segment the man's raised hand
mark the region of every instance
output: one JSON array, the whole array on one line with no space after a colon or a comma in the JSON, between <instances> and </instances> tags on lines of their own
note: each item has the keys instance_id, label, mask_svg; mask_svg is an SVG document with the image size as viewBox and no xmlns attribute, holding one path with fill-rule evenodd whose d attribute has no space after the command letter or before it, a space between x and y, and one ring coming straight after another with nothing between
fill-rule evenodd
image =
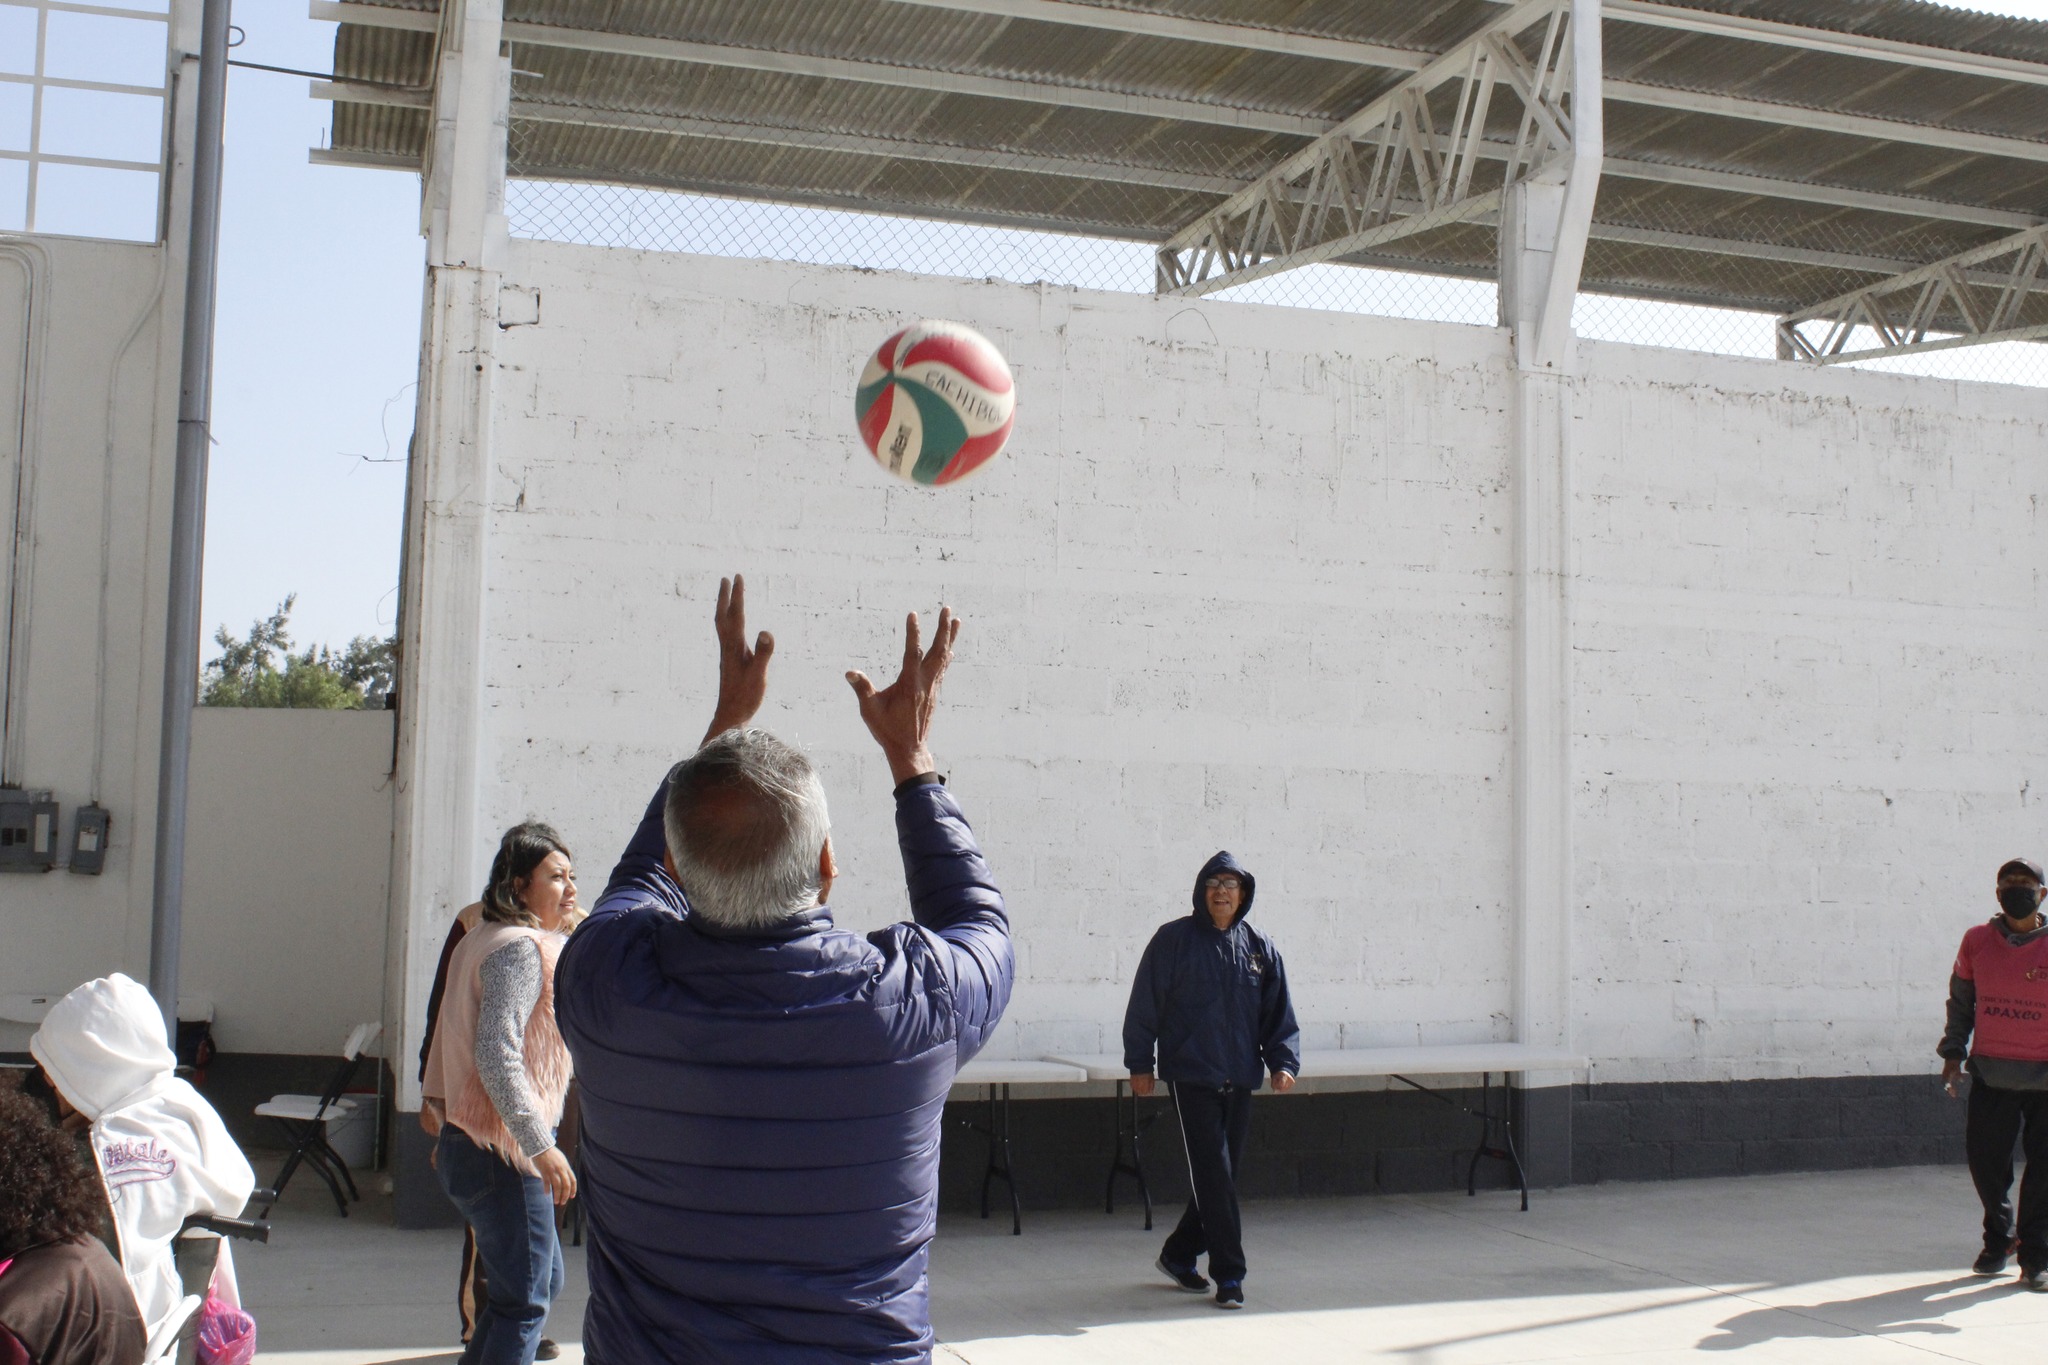
<instances>
[{"instance_id":1,"label":"man's raised hand","mask_svg":"<svg viewBox=\"0 0 2048 1365\"><path fill-rule=\"evenodd\" d=\"M934 764L926 741L941 681L950 662L961 622L942 606L931 648L922 650L920 622L915 611L906 620L906 642L899 677L879 692L865 674L853 669L845 675L858 700L861 717L884 752L896 783L933 769Z\"/></svg>"},{"instance_id":2,"label":"man's raised hand","mask_svg":"<svg viewBox=\"0 0 2048 1365\"><path fill-rule=\"evenodd\" d=\"M745 588L743 575L735 574L729 579L721 578L714 620L720 655L719 689L714 716L703 738L705 743L728 730L748 726L766 696L768 665L775 647L771 633L761 631L750 648L745 631Z\"/></svg>"}]
</instances>

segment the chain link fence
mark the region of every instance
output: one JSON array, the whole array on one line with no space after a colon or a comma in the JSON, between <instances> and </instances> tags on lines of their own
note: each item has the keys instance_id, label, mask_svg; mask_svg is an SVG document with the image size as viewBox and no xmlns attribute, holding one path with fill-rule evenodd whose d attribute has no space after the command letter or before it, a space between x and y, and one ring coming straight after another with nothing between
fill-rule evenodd
<instances>
[{"instance_id":1,"label":"chain link fence","mask_svg":"<svg viewBox=\"0 0 2048 1365\"><path fill-rule=\"evenodd\" d=\"M1155 283L1154 246L1146 242L636 188L559 181L513 180L507 186L507 211L514 236L576 244L799 262L1135 293L1151 293ZM1212 297L1225 300L1493 326L1498 316L1492 281L1342 265L1312 265L1220 291Z\"/></svg>"},{"instance_id":2,"label":"chain link fence","mask_svg":"<svg viewBox=\"0 0 2048 1365\"><path fill-rule=\"evenodd\" d=\"M1179 131L1170 139L1122 143L1102 120L1028 105L987 111L987 123L951 131L963 142L917 140L890 111L901 96L887 90L851 92L828 113L792 100L789 127L760 112L780 92L774 76L712 71L691 92L691 114L677 113L664 90L608 90L606 111L560 109L515 98L509 146L508 212L515 235L574 243L825 264L1144 293L1155 289L1155 245L1260 174L1277 152L1271 132L1221 126ZM1456 225L1390 247L1383 267L1310 266L1223 290L1220 299L1492 326L1496 320L1491 225ZM613 185L621 165L643 172L643 182L731 187L726 194ZM1040 219L1046 230L999 225L1027 217Z\"/></svg>"},{"instance_id":3,"label":"chain link fence","mask_svg":"<svg viewBox=\"0 0 2048 1365\"><path fill-rule=\"evenodd\" d=\"M588 126L521 117L515 106L507 210L515 236L579 244L776 260L1141 293L1155 288L1154 244L1257 175L1264 153L1260 138L1221 128L1203 142L1154 147L1099 146L1094 125L1039 124L1010 139L985 129L971 150L892 140L856 129L792 128L765 148L758 125L739 130L651 110L609 114L618 125L594 135ZM2007 229L1897 215L1896 228L1873 236L1870 219L1825 204L1720 196L1712 213L1670 184L1604 178L1573 323L1585 338L1761 358L1779 356L1776 316L1995 239ZM1497 325L1496 228L1490 218L1400 239L1359 263L1311 265L1221 290L1211 298L1483 326ZM2013 341L1857 363L1877 369L1957 379L2048 386L2048 345ZM732 195L624 186L580 178L620 164L645 164L649 180L745 187ZM1035 230L961 218L1013 219L1028 211L1061 230ZM826 187L830 200L867 205L863 210L788 202ZM1030 171L1031 203L1018 202L1020 175ZM1852 339L1850 350L1878 343L1871 336Z\"/></svg>"}]
</instances>

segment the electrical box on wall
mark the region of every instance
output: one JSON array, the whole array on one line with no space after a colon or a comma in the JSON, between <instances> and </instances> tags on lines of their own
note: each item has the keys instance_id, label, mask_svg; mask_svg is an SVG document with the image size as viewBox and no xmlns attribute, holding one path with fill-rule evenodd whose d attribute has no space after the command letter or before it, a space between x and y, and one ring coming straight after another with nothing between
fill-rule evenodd
<instances>
[{"instance_id":1,"label":"electrical box on wall","mask_svg":"<svg viewBox=\"0 0 2048 1365\"><path fill-rule=\"evenodd\" d=\"M99 875L103 870L110 829L110 813L95 802L76 809L74 817L74 835L68 865L72 874Z\"/></svg>"},{"instance_id":2,"label":"electrical box on wall","mask_svg":"<svg viewBox=\"0 0 2048 1365\"><path fill-rule=\"evenodd\" d=\"M50 792L0 788L0 872L24 872L47 871L55 865L59 822L59 809Z\"/></svg>"}]
</instances>

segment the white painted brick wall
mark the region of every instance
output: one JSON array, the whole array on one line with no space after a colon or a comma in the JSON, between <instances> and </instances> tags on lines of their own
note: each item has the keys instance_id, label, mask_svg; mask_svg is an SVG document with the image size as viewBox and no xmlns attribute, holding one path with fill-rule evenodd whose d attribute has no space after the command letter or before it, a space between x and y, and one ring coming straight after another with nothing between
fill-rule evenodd
<instances>
[{"instance_id":1,"label":"white painted brick wall","mask_svg":"<svg viewBox=\"0 0 2048 1365\"><path fill-rule=\"evenodd\" d=\"M1991 875L2006 857L2044 852L2039 779L2047 765L2040 498L2048 489L2048 395L2011 389L1589 345L1575 462L1574 611L1577 1036L1609 1079L1701 1079L1931 1071L1948 966L1963 929L1992 912Z\"/></svg>"},{"instance_id":2,"label":"white painted brick wall","mask_svg":"<svg viewBox=\"0 0 2048 1365\"><path fill-rule=\"evenodd\" d=\"M1486 329L808 267L517 243L508 279L542 291L542 324L502 334L487 615L486 825L542 814L564 827L593 895L655 782L702 732L716 676L707 615L720 573L746 571L755 623L779 636L773 696L760 721L808 747L827 777L842 868L840 922L864 930L903 913L885 772L859 724L841 671L889 668L904 611L952 604L967 622L935 745L1009 895L1023 975L996 1054L1115 1047L1129 974L1154 925L1181 912L1200 861L1227 845L1261 875L1258 917L1286 954L1310 1046L1504 1038L1510 1030L1511 379L1503 337ZM2037 395L1595 346L1576 406L1576 1029L1606 1080L1890 1071L1927 1067L1948 956L1997 862L2040 835L2019 789L2042 755L2036 495L2048 413ZM967 486L935 493L891 484L857 444L852 378L887 331L919 315L970 320L1005 349L1020 384L1018 431L1007 454Z\"/></svg>"}]
</instances>

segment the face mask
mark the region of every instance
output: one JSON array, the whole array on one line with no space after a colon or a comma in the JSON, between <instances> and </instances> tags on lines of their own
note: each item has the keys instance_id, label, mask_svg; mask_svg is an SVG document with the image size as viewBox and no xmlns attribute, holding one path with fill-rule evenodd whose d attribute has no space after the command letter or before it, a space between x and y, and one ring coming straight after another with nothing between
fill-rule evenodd
<instances>
[{"instance_id":1,"label":"face mask","mask_svg":"<svg viewBox=\"0 0 2048 1365\"><path fill-rule=\"evenodd\" d=\"M2010 886L1998 888L1997 897L2002 908L2009 917L2019 920L2030 918L2037 910L2039 902L2036 888L2028 886Z\"/></svg>"}]
</instances>

